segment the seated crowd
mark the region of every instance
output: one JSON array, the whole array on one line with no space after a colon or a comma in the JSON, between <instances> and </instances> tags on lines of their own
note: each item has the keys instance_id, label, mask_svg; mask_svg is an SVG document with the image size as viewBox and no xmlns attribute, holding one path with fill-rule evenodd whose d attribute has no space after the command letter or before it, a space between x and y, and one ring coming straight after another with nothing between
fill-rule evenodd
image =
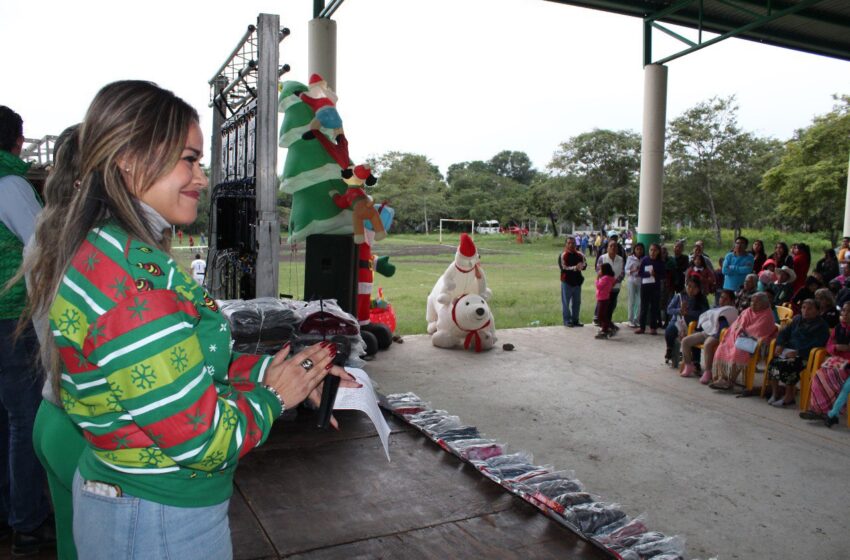
<instances>
[{"instance_id":1,"label":"seated crowd","mask_svg":"<svg viewBox=\"0 0 850 560\"><path fill-rule=\"evenodd\" d=\"M754 360L764 359L768 384L763 392L772 406L785 407L796 403L797 386L811 359L821 356L813 365L810 387L806 387L808 408L799 415L805 419L823 421L828 427L836 424L850 392L850 238L845 238L839 251L827 250L811 271L811 254L807 244L797 243L789 248L784 242L777 243L773 255L766 255L762 241L756 240L748 251L747 238L738 237L732 250L718 261L718 267L711 270L711 259L705 254L702 242L697 242L687 263L679 263L671 258L665 261L668 290L660 289L662 302L666 296L666 361L679 368L681 377L699 377L700 382L718 391L730 391ZM715 305L710 308L707 296L714 293ZM644 333L643 320L636 333ZM681 255L680 241L675 252Z\"/></svg>"}]
</instances>

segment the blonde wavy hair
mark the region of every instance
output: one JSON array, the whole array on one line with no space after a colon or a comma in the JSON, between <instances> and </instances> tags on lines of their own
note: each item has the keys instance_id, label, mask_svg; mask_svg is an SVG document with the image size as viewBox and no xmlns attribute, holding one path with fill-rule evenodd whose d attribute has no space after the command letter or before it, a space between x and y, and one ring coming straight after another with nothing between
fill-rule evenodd
<instances>
[{"instance_id":1,"label":"blonde wavy hair","mask_svg":"<svg viewBox=\"0 0 850 560\"><path fill-rule=\"evenodd\" d=\"M83 121L55 153L54 168L46 182L44 195L45 205L36 225L34 249L25 260L17 277L29 275L29 300L20 323L25 326L33 316L48 313L66 270L89 231L109 221L116 224L133 237L167 252L170 248L170 237L151 230L137 197L148 190L155 182L174 168L184 148L190 125L199 121L197 112L173 93L147 81L119 81L104 86L94 98ZM41 338L51 347L43 349L42 358L45 367L57 373L59 367L58 356L50 334Z\"/></svg>"}]
</instances>

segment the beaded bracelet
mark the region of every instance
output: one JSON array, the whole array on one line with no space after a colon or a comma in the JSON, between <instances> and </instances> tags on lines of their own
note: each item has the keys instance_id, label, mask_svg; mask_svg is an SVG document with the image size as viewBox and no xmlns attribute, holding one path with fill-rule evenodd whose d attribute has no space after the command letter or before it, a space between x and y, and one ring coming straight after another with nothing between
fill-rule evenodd
<instances>
[{"instance_id":1,"label":"beaded bracelet","mask_svg":"<svg viewBox=\"0 0 850 560\"><path fill-rule=\"evenodd\" d=\"M263 387L273 394L276 397L280 404L281 409L280 412L281 416L286 410L286 406L282 397L278 391L273 387L263 383Z\"/></svg>"}]
</instances>

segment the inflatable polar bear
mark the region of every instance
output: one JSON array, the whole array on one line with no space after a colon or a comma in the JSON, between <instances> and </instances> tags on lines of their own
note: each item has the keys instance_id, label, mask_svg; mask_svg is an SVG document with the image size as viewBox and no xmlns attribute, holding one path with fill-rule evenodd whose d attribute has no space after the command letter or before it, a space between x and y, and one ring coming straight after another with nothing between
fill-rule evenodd
<instances>
[{"instance_id":1,"label":"inflatable polar bear","mask_svg":"<svg viewBox=\"0 0 850 560\"><path fill-rule=\"evenodd\" d=\"M436 328L432 335L432 345L443 348L453 348L461 343L464 349L472 348L476 353L492 348L496 341L494 320L487 302L480 295L472 294L467 294L456 298L450 305L444 305L439 308Z\"/></svg>"},{"instance_id":2,"label":"inflatable polar bear","mask_svg":"<svg viewBox=\"0 0 850 560\"><path fill-rule=\"evenodd\" d=\"M435 284L427 299L426 310L427 332L432 335L437 329L438 312L440 308L451 304L454 299L465 294L478 294L485 300L489 300L493 293L487 287L486 277L480 263L480 257L472 239L467 233L461 233L460 242L453 261Z\"/></svg>"}]
</instances>

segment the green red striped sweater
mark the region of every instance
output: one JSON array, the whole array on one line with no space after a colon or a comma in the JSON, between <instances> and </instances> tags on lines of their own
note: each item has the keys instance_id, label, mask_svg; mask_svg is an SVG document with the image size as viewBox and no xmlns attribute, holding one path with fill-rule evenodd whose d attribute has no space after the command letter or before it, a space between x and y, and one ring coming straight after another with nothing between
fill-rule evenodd
<instances>
[{"instance_id":1,"label":"green red striped sweater","mask_svg":"<svg viewBox=\"0 0 850 560\"><path fill-rule=\"evenodd\" d=\"M230 328L211 297L166 254L131 238L114 224L91 230L65 274L50 312L50 323L62 360L61 399L70 418L81 428L89 444L78 465L83 478L118 484L128 494L169 505L195 507L217 504L231 497L232 477L239 457L264 441L281 408L275 396L260 384L271 358L231 352Z\"/></svg>"}]
</instances>

